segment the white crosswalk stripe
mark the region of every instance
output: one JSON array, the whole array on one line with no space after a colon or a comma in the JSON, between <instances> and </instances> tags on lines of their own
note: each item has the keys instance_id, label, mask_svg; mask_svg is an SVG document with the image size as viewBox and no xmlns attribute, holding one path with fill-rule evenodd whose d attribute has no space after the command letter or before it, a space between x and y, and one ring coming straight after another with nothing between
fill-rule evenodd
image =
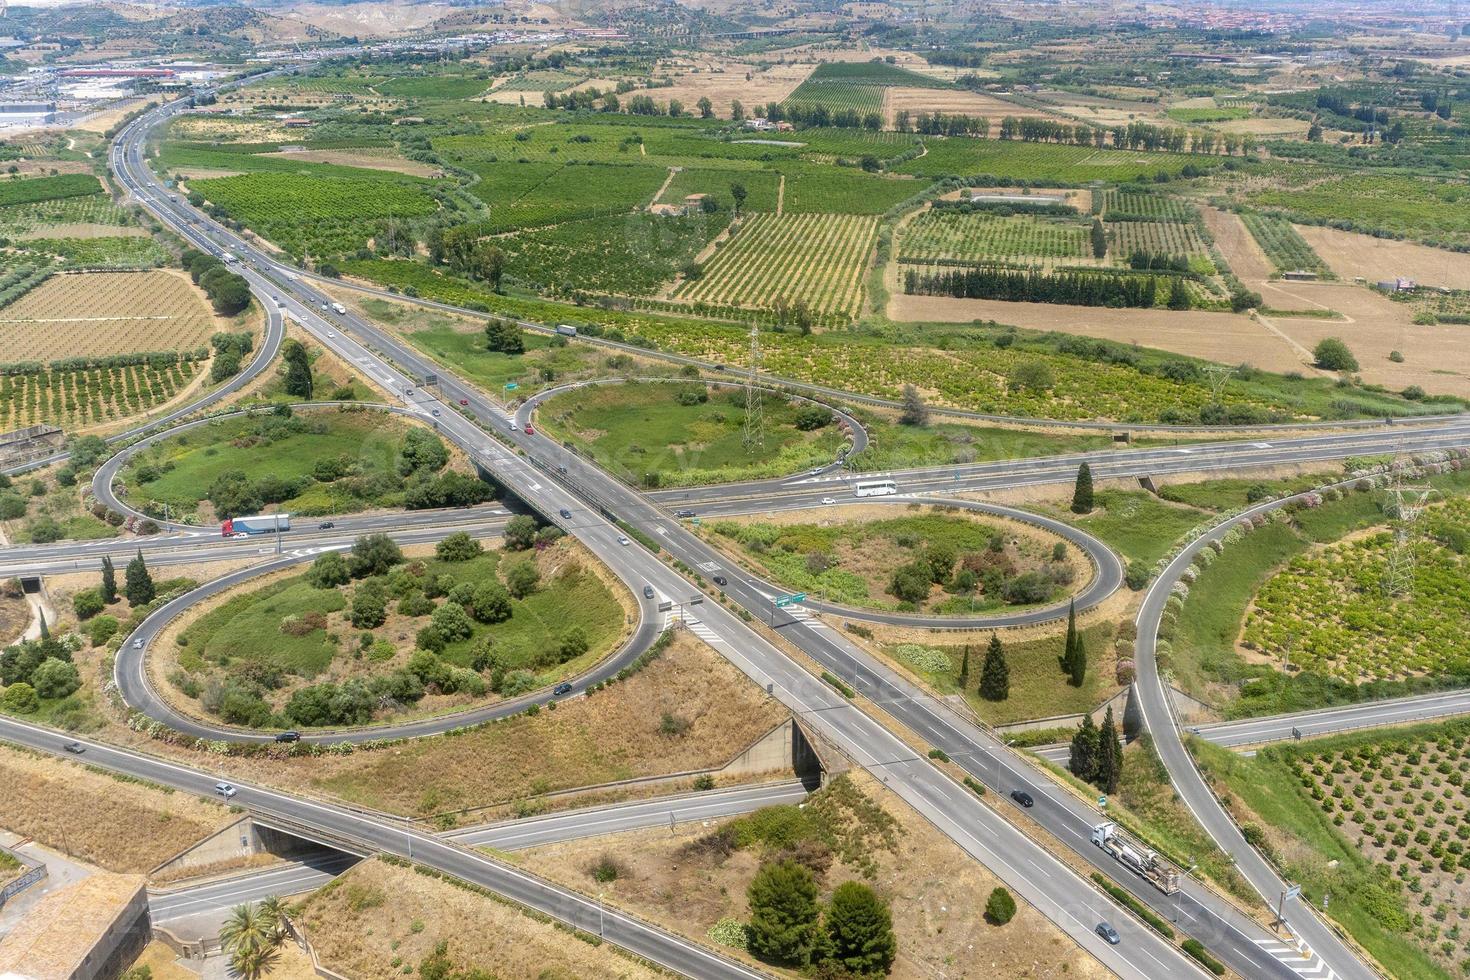
<instances>
[{"instance_id":1,"label":"white crosswalk stripe","mask_svg":"<svg viewBox=\"0 0 1470 980\"><path fill-rule=\"evenodd\" d=\"M1309 952L1305 954L1295 946L1283 941L1270 939L1254 939L1256 944L1295 973L1307 980L1336 980L1336 974L1319 955Z\"/></svg>"},{"instance_id":2,"label":"white crosswalk stripe","mask_svg":"<svg viewBox=\"0 0 1470 980\"><path fill-rule=\"evenodd\" d=\"M722 641L720 635L691 614L686 611L682 615L682 622L694 635L707 643L714 643ZM678 614L672 612L667 615L665 623L667 628L680 618Z\"/></svg>"}]
</instances>

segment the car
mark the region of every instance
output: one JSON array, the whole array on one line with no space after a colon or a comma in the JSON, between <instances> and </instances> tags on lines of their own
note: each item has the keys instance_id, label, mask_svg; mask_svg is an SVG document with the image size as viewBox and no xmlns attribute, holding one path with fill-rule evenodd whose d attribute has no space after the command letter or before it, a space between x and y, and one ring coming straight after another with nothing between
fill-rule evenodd
<instances>
[{"instance_id":1,"label":"car","mask_svg":"<svg viewBox=\"0 0 1470 980\"><path fill-rule=\"evenodd\" d=\"M1021 790L1013 790L1010 795L1013 800L1019 805L1024 808L1029 808L1034 806L1034 798L1028 793Z\"/></svg>"},{"instance_id":2,"label":"car","mask_svg":"<svg viewBox=\"0 0 1470 980\"><path fill-rule=\"evenodd\" d=\"M527 423L524 428L525 434L530 435L536 434L533 426L531 423Z\"/></svg>"},{"instance_id":3,"label":"car","mask_svg":"<svg viewBox=\"0 0 1470 980\"><path fill-rule=\"evenodd\" d=\"M436 417L440 417L441 413L439 409L431 409L431 416Z\"/></svg>"},{"instance_id":4,"label":"car","mask_svg":"<svg viewBox=\"0 0 1470 980\"><path fill-rule=\"evenodd\" d=\"M574 686L569 682L562 682L554 687L553 692L553 696L563 696L572 692Z\"/></svg>"},{"instance_id":5,"label":"car","mask_svg":"<svg viewBox=\"0 0 1470 980\"><path fill-rule=\"evenodd\" d=\"M250 537L248 532L240 531L242 532L237 532L231 535L231 538L236 539L246 539Z\"/></svg>"},{"instance_id":6,"label":"car","mask_svg":"<svg viewBox=\"0 0 1470 980\"><path fill-rule=\"evenodd\" d=\"M618 543L623 546L626 546L630 544L630 539L625 535L618 535Z\"/></svg>"},{"instance_id":7,"label":"car","mask_svg":"<svg viewBox=\"0 0 1470 980\"><path fill-rule=\"evenodd\" d=\"M335 332L329 330L327 334L329 338L335 338L336 336Z\"/></svg>"},{"instance_id":8,"label":"car","mask_svg":"<svg viewBox=\"0 0 1470 980\"><path fill-rule=\"evenodd\" d=\"M570 509L563 508L559 510L560 516L564 519L570 519L572 515Z\"/></svg>"},{"instance_id":9,"label":"car","mask_svg":"<svg viewBox=\"0 0 1470 980\"><path fill-rule=\"evenodd\" d=\"M288 730L277 734L274 739L277 743L294 743L300 741L301 737L299 732L292 730Z\"/></svg>"},{"instance_id":10,"label":"car","mask_svg":"<svg viewBox=\"0 0 1470 980\"><path fill-rule=\"evenodd\" d=\"M318 524L318 530L325 530L335 528L335 522L331 521L323 521Z\"/></svg>"},{"instance_id":11,"label":"car","mask_svg":"<svg viewBox=\"0 0 1470 980\"><path fill-rule=\"evenodd\" d=\"M821 501L821 505L831 506L835 506L837 502L835 499L829 496L830 497L823 497Z\"/></svg>"},{"instance_id":12,"label":"car","mask_svg":"<svg viewBox=\"0 0 1470 980\"><path fill-rule=\"evenodd\" d=\"M237 794L237 788L227 782L220 782L215 785L215 792L220 795L226 798L231 798Z\"/></svg>"},{"instance_id":13,"label":"car","mask_svg":"<svg viewBox=\"0 0 1470 980\"><path fill-rule=\"evenodd\" d=\"M674 511L674 516L677 518L692 518L696 516L695 511L686 509Z\"/></svg>"},{"instance_id":14,"label":"car","mask_svg":"<svg viewBox=\"0 0 1470 980\"><path fill-rule=\"evenodd\" d=\"M326 303L322 303L319 308L323 312L328 312L329 308Z\"/></svg>"},{"instance_id":15,"label":"car","mask_svg":"<svg viewBox=\"0 0 1470 980\"><path fill-rule=\"evenodd\" d=\"M721 575L713 575L712 580L717 586L724 587L728 584L727 579Z\"/></svg>"},{"instance_id":16,"label":"car","mask_svg":"<svg viewBox=\"0 0 1470 980\"><path fill-rule=\"evenodd\" d=\"M144 644L143 638L139 637L133 640L133 649L142 649Z\"/></svg>"},{"instance_id":17,"label":"car","mask_svg":"<svg viewBox=\"0 0 1470 980\"><path fill-rule=\"evenodd\" d=\"M655 596L655 591L651 585L645 585L643 591L644 597L648 599L653 599Z\"/></svg>"},{"instance_id":18,"label":"car","mask_svg":"<svg viewBox=\"0 0 1470 980\"><path fill-rule=\"evenodd\" d=\"M1099 922L1095 928L1096 933L1111 945L1118 945L1120 942L1120 937L1116 929L1106 922Z\"/></svg>"},{"instance_id":19,"label":"car","mask_svg":"<svg viewBox=\"0 0 1470 980\"><path fill-rule=\"evenodd\" d=\"M824 471L825 467L816 467L809 470L809 475L816 476L814 475L819 475Z\"/></svg>"},{"instance_id":20,"label":"car","mask_svg":"<svg viewBox=\"0 0 1470 980\"><path fill-rule=\"evenodd\" d=\"M272 295L272 301L276 303L277 305L281 305L282 301L279 295Z\"/></svg>"},{"instance_id":21,"label":"car","mask_svg":"<svg viewBox=\"0 0 1470 980\"><path fill-rule=\"evenodd\" d=\"M63 747L66 752L74 754L82 754L85 750L85 746L78 742L73 741L65 744Z\"/></svg>"},{"instance_id":22,"label":"car","mask_svg":"<svg viewBox=\"0 0 1470 980\"><path fill-rule=\"evenodd\" d=\"M462 398L458 402L460 406L468 406L469 404L468 399Z\"/></svg>"}]
</instances>

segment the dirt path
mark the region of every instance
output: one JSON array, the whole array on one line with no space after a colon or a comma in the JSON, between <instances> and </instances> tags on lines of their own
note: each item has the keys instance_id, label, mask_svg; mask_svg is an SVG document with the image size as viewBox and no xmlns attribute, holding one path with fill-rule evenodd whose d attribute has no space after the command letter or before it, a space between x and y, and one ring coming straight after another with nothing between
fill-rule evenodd
<instances>
[{"instance_id":1,"label":"dirt path","mask_svg":"<svg viewBox=\"0 0 1470 980\"><path fill-rule=\"evenodd\" d=\"M43 614L48 628L56 626L58 619L58 613L45 592L39 593L27 593L25 597L28 604L31 608L31 618L22 636L22 640L36 640L41 638L41 618Z\"/></svg>"},{"instance_id":2,"label":"dirt path","mask_svg":"<svg viewBox=\"0 0 1470 980\"><path fill-rule=\"evenodd\" d=\"M670 167L665 180L660 187L652 197L646 209L650 209L659 202L663 195L674 179L676 172L676 168Z\"/></svg>"},{"instance_id":3,"label":"dirt path","mask_svg":"<svg viewBox=\"0 0 1470 980\"><path fill-rule=\"evenodd\" d=\"M1203 206L1201 210L1206 227L1215 238L1216 246L1234 274L1243 281L1266 280L1276 271L1237 214Z\"/></svg>"},{"instance_id":4,"label":"dirt path","mask_svg":"<svg viewBox=\"0 0 1470 980\"><path fill-rule=\"evenodd\" d=\"M778 185L778 198L776 212L776 216L782 216L784 207L784 199L785 177L783 173L779 178Z\"/></svg>"}]
</instances>

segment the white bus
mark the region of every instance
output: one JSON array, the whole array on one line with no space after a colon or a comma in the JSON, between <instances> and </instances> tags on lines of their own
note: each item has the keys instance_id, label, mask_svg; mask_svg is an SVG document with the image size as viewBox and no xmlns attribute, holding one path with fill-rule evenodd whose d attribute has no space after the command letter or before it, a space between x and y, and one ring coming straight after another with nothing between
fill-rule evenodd
<instances>
[{"instance_id":1,"label":"white bus","mask_svg":"<svg viewBox=\"0 0 1470 980\"><path fill-rule=\"evenodd\" d=\"M856 496L862 497L895 494L899 491L893 479L856 482L854 486Z\"/></svg>"}]
</instances>

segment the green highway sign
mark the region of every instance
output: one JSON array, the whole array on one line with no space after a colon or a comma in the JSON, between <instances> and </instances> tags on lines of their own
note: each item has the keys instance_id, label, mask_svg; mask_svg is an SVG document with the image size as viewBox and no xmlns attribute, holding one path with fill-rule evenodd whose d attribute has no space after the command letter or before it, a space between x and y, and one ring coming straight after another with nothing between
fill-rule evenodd
<instances>
[{"instance_id":1,"label":"green highway sign","mask_svg":"<svg viewBox=\"0 0 1470 980\"><path fill-rule=\"evenodd\" d=\"M520 385L516 382L507 382L504 387L506 391L512 390L516 390Z\"/></svg>"},{"instance_id":2,"label":"green highway sign","mask_svg":"<svg viewBox=\"0 0 1470 980\"><path fill-rule=\"evenodd\" d=\"M776 607L785 607L802 602L807 598L807 593L795 593L776 598L775 603Z\"/></svg>"}]
</instances>

